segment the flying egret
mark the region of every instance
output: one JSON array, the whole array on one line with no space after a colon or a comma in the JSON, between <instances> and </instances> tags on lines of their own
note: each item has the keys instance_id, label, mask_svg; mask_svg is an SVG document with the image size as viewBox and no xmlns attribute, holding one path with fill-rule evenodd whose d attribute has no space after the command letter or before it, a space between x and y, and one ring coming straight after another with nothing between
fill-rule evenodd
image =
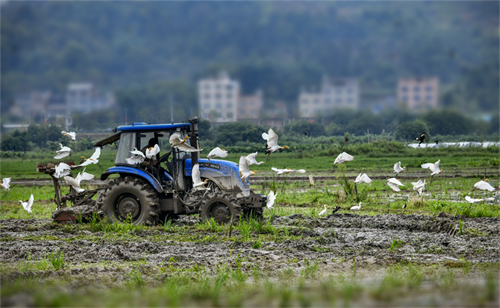
<instances>
[{"instance_id":1,"label":"flying egret","mask_svg":"<svg viewBox=\"0 0 500 308\"><path fill-rule=\"evenodd\" d=\"M181 137L180 133L173 133L170 137L169 141L172 147L172 148L176 148L181 151L188 152L198 152L202 150L203 149L197 149L185 143L188 140L189 136L185 136L182 140Z\"/></svg>"},{"instance_id":2,"label":"flying egret","mask_svg":"<svg viewBox=\"0 0 500 308\"><path fill-rule=\"evenodd\" d=\"M74 140L72 141L76 140L76 134L75 132L71 132L61 131L62 134L68 137L72 140Z\"/></svg>"},{"instance_id":3,"label":"flying egret","mask_svg":"<svg viewBox=\"0 0 500 308\"><path fill-rule=\"evenodd\" d=\"M133 156L125 159L127 163L133 165L140 164L144 161L145 157L145 155L135 147L134 146L130 152Z\"/></svg>"},{"instance_id":4,"label":"flying egret","mask_svg":"<svg viewBox=\"0 0 500 308\"><path fill-rule=\"evenodd\" d=\"M309 181L312 186L314 186L315 185L314 180L312 175L309 175Z\"/></svg>"},{"instance_id":5,"label":"flying egret","mask_svg":"<svg viewBox=\"0 0 500 308\"><path fill-rule=\"evenodd\" d=\"M59 178L66 176L67 176L70 174L71 168L68 164L62 162L55 166L55 168L54 177Z\"/></svg>"},{"instance_id":6,"label":"flying egret","mask_svg":"<svg viewBox=\"0 0 500 308\"><path fill-rule=\"evenodd\" d=\"M487 190L491 192L496 190L495 189L491 184L487 183L488 179L483 180L478 182L474 184L474 187L481 190Z\"/></svg>"},{"instance_id":7,"label":"flying egret","mask_svg":"<svg viewBox=\"0 0 500 308\"><path fill-rule=\"evenodd\" d=\"M85 161L78 166L86 166L92 164L96 164L98 163L98 159L100 155L101 151L101 149L100 147L96 147L94 152L90 158L88 158L88 159L83 156L81 156Z\"/></svg>"},{"instance_id":8,"label":"flying egret","mask_svg":"<svg viewBox=\"0 0 500 308\"><path fill-rule=\"evenodd\" d=\"M266 205L268 209L272 209L273 207L273 205L277 196L277 192L275 195L274 191L270 191L270 192L267 197L267 200Z\"/></svg>"},{"instance_id":9,"label":"flying egret","mask_svg":"<svg viewBox=\"0 0 500 308\"><path fill-rule=\"evenodd\" d=\"M354 182L358 184L362 183L366 183L369 184L373 181L365 174L361 174L361 172L357 177Z\"/></svg>"},{"instance_id":10,"label":"flying egret","mask_svg":"<svg viewBox=\"0 0 500 308\"><path fill-rule=\"evenodd\" d=\"M320 216L324 215L327 211L327 207L325 203L324 205L324 210L323 210L319 213L319 217Z\"/></svg>"},{"instance_id":11,"label":"flying egret","mask_svg":"<svg viewBox=\"0 0 500 308\"><path fill-rule=\"evenodd\" d=\"M307 171L303 169L296 170L289 168L280 169L273 167L271 169L276 172L277 172L278 175L283 174L287 174L293 172L301 173L305 173Z\"/></svg>"},{"instance_id":12,"label":"flying egret","mask_svg":"<svg viewBox=\"0 0 500 308\"><path fill-rule=\"evenodd\" d=\"M211 158L217 157L224 158L228 156L228 151L220 148L221 147L217 147L212 150L211 150L207 156L208 160L210 161Z\"/></svg>"},{"instance_id":13,"label":"flying egret","mask_svg":"<svg viewBox=\"0 0 500 308\"><path fill-rule=\"evenodd\" d=\"M282 147L278 145L278 135L270 128L268 132L269 133L262 133L262 138L267 141L266 146L266 150L265 154L268 154L268 161L270 158L270 154L278 150L287 149L291 147L287 146Z\"/></svg>"},{"instance_id":14,"label":"flying egret","mask_svg":"<svg viewBox=\"0 0 500 308\"><path fill-rule=\"evenodd\" d=\"M10 184L11 178L4 178L4 179L0 181L0 187L3 187L5 191L10 190Z\"/></svg>"},{"instance_id":15,"label":"flying egret","mask_svg":"<svg viewBox=\"0 0 500 308\"><path fill-rule=\"evenodd\" d=\"M437 162L433 164L434 163L426 163L421 165L421 167L425 169L429 169L432 173L431 172L431 176L441 173L443 170L439 168L440 162L440 160L437 161Z\"/></svg>"},{"instance_id":16,"label":"flying egret","mask_svg":"<svg viewBox=\"0 0 500 308\"><path fill-rule=\"evenodd\" d=\"M333 164L340 164L348 161L352 161L354 158L355 157L345 152L342 152L342 153L338 155Z\"/></svg>"},{"instance_id":17,"label":"flying egret","mask_svg":"<svg viewBox=\"0 0 500 308\"><path fill-rule=\"evenodd\" d=\"M397 174L401 173L400 172L404 171L406 167L401 167L401 162L399 162L395 164L394 167L394 172Z\"/></svg>"},{"instance_id":18,"label":"flying egret","mask_svg":"<svg viewBox=\"0 0 500 308\"><path fill-rule=\"evenodd\" d=\"M412 186L413 184L413 188L418 194L422 194L423 189L425 188L426 182L426 181L419 180L416 182L411 182Z\"/></svg>"},{"instance_id":19,"label":"flying egret","mask_svg":"<svg viewBox=\"0 0 500 308\"><path fill-rule=\"evenodd\" d=\"M252 171L250 170L247 158L245 157L247 156L241 156L239 162L239 173L242 180L244 180L248 178L249 176L253 175L257 172L256 170Z\"/></svg>"},{"instance_id":20,"label":"flying egret","mask_svg":"<svg viewBox=\"0 0 500 308\"><path fill-rule=\"evenodd\" d=\"M72 150L68 147L64 146L60 143L59 144L61 148L60 150L56 151L56 153L59 153L53 158L57 159L60 159L65 157L69 155Z\"/></svg>"},{"instance_id":21,"label":"flying egret","mask_svg":"<svg viewBox=\"0 0 500 308\"><path fill-rule=\"evenodd\" d=\"M466 195L465 200L468 202L472 204L479 202L481 202L485 200L483 199L474 199L469 196L467 196Z\"/></svg>"},{"instance_id":22,"label":"flying egret","mask_svg":"<svg viewBox=\"0 0 500 308\"><path fill-rule=\"evenodd\" d=\"M258 162L256 161L256 157L258 153L259 152L254 152L256 153L252 153L246 156L247 160L249 165L253 165L254 164L259 165L263 163L264 163L264 161Z\"/></svg>"},{"instance_id":23,"label":"flying egret","mask_svg":"<svg viewBox=\"0 0 500 308\"><path fill-rule=\"evenodd\" d=\"M155 144L155 145L146 149L146 153L145 154L146 158L151 159L155 157L160 151L160 148L158 144Z\"/></svg>"},{"instance_id":24,"label":"flying egret","mask_svg":"<svg viewBox=\"0 0 500 308\"><path fill-rule=\"evenodd\" d=\"M424 142L424 141L426 137L426 133L424 131L420 136L415 138L415 140L419 140L420 141L419 145Z\"/></svg>"},{"instance_id":25,"label":"flying egret","mask_svg":"<svg viewBox=\"0 0 500 308\"><path fill-rule=\"evenodd\" d=\"M33 194L32 193L28 201L26 202L21 201L21 200L19 201L22 205L25 210L29 213L32 213L31 208L33 204L34 200Z\"/></svg>"},{"instance_id":26,"label":"flying egret","mask_svg":"<svg viewBox=\"0 0 500 308\"><path fill-rule=\"evenodd\" d=\"M358 206L354 206L349 209L353 211L354 211L362 209L361 208L361 206L362 202L360 202Z\"/></svg>"},{"instance_id":27,"label":"flying egret","mask_svg":"<svg viewBox=\"0 0 500 308\"><path fill-rule=\"evenodd\" d=\"M399 186L404 186L398 179L394 178L389 178L386 183L395 191L400 191Z\"/></svg>"},{"instance_id":28,"label":"flying egret","mask_svg":"<svg viewBox=\"0 0 500 308\"><path fill-rule=\"evenodd\" d=\"M208 179L205 179L203 182L201 179L199 167L199 164L195 164L193 168L192 169L192 173L193 189L196 190L210 190L210 188L203 186L207 183Z\"/></svg>"},{"instance_id":29,"label":"flying egret","mask_svg":"<svg viewBox=\"0 0 500 308\"><path fill-rule=\"evenodd\" d=\"M94 178L94 175L93 175L89 173L85 172L85 168L84 167L83 171L78 174L76 178L73 178L68 176L64 176L64 180L69 184L78 192L82 192L85 190L80 187L80 185L81 181L88 180L90 180Z\"/></svg>"}]
</instances>

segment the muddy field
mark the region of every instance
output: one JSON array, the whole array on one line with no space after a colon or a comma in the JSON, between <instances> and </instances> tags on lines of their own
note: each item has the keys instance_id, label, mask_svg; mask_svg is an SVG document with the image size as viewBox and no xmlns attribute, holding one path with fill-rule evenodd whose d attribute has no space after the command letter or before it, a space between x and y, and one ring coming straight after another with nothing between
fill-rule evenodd
<instances>
[{"instance_id":1,"label":"muddy field","mask_svg":"<svg viewBox=\"0 0 500 308\"><path fill-rule=\"evenodd\" d=\"M352 272L353 267L364 273L364 281L382 279L384 271L388 266L412 263L424 266L440 265L446 268L462 267L464 260L471 266L485 264L492 265L497 280L500 239L500 218L453 217L443 213L436 217L421 215L393 215L361 216L354 214L335 214L322 218L314 218L300 215L274 216L266 222L280 230L281 238L263 240L256 238L258 232L254 230L250 236L244 237L242 229L231 229L231 238L227 226L219 230L202 227L196 217L183 217L167 228L163 227L133 229L118 235L100 231L94 232L80 225L58 225L47 219L0 220L0 260L9 270L2 270L1 284L8 284L20 279L75 279L74 287L94 283L118 286L130 280L130 272L139 264L145 280L154 284L164 280L166 275L158 275L158 270L166 267L179 271L200 268L209 273L215 273L223 266L236 266L243 274L258 270L270 277L278 279L285 269L293 273L302 273L314 263L323 275L327 275ZM65 267L59 270L24 270L18 265L29 260L42 260L55 251L64 255ZM2 305L34 305L34 299L28 295L11 294L2 298ZM465 279L469 287L483 289L484 281L475 274ZM422 303L450 304L450 298L445 297L439 301ZM498 289L486 304L498 301ZM466 303L474 306L475 298Z\"/></svg>"}]
</instances>

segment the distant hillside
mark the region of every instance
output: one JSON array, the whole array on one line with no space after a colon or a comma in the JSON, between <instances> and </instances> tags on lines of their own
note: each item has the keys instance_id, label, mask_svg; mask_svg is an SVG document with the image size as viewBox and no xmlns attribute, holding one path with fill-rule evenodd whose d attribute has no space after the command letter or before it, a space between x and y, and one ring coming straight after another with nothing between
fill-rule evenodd
<instances>
[{"instance_id":1,"label":"distant hillside","mask_svg":"<svg viewBox=\"0 0 500 308\"><path fill-rule=\"evenodd\" d=\"M176 2L48 1L44 2L8 2L1 7L1 24L2 106L7 108L14 94L35 89L64 90L68 82L91 80L104 88L115 89L150 84L162 80L181 79L191 81L223 67L241 81L246 94L262 87L267 99L295 101L300 85L317 85L322 75L360 77L364 91L393 92L398 76L419 76L438 75L445 86L449 85L448 105L454 105L458 98L452 95L459 89L460 97L482 97L478 105L485 110L498 109L499 2L242 2Z\"/></svg>"}]
</instances>

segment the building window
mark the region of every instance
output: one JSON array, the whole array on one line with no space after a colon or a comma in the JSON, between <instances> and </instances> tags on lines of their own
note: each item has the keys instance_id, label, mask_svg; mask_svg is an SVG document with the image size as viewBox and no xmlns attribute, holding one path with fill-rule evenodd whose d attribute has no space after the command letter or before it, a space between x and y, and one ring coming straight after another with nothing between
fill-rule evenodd
<instances>
[{"instance_id":1,"label":"building window","mask_svg":"<svg viewBox=\"0 0 500 308\"><path fill-rule=\"evenodd\" d=\"M325 99L324 102L326 104L330 104L331 103L331 99Z\"/></svg>"},{"instance_id":2,"label":"building window","mask_svg":"<svg viewBox=\"0 0 500 308\"><path fill-rule=\"evenodd\" d=\"M253 116L258 116L258 110L252 110L251 113Z\"/></svg>"},{"instance_id":3,"label":"building window","mask_svg":"<svg viewBox=\"0 0 500 308\"><path fill-rule=\"evenodd\" d=\"M302 102L304 104L308 104L308 100L307 99L303 99Z\"/></svg>"},{"instance_id":4,"label":"building window","mask_svg":"<svg viewBox=\"0 0 500 308\"><path fill-rule=\"evenodd\" d=\"M222 108L222 104L220 103L216 103L215 106L216 109L221 109Z\"/></svg>"},{"instance_id":5,"label":"building window","mask_svg":"<svg viewBox=\"0 0 500 308\"><path fill-rule=\"evenodd\" d=\"M205 84L204 88L207 90L211 89L210 88L210 84L206 83L208 84Z\"/></svg>"},{"instance_id":6,"label":"building window","mask_svg":"<svg viewBox=\"0 0 500 308\"><path fill-rule=\"evenodd\" d=\"M226 86L226 88L229 92L230 91L233 89L233 85L229 84Z\"/></svg>"},{"instance_id":7,"label":"building window","mask_svg":"<svg viewBox=\"0 0 500 308\"><path fill-rule=\"evenodd\" d=\"M230 99L234 96L230 93L228 93L226 97L228 98L226 99Z\"/></svg>"},{"instance_id":8,"label":"building window","mask_svg":"<svg viewBox=\"0 0 500 308\"><path fill-rule=\"evenodd\" d=\"M222 117L222 113L220 112L218 112L217 115L218 118L221 118Z\"/></svg>"},{"instance_id":9,"label":"building window","mask_svg":"<svg viewBox=\"0 0 500 308\"><path fill-rule=\"evenodd\" d=\"M228 112L227 114L226 112L226 118L231 119L233 118L233 113L232 112Z\"/></svg>"},{"instance_id":10,"label":"building window","mask_svg":"<svg viewBox=\"0 0 500 308\"><path fill-rule=\"evenodd\" d=\"M433 97L431 95L427 95L426 98L426 100L430 102L430 100L431 102Z\"/></svg>"},{"instance_id":11,"label":"building window","mask_svg":"<svg viewBox=\"0 0 500 308\"><path fill-rule=\"evenodd\" d=\"M314 108L313 113L316 114L320 112L321 111L317 108Z\"/></svg>"},{"instance_id":12,"label":"building window","mask_svg":"<svg viewBox=\"0 0 500 308\"><path fill-rule=\"evenodd\" d=\"M419 95L415 95L414 98L415 101L420 101L420 96Z\"/></svg>"},{"instance_id":13,"label":"building window","mask_svg":"<svg viewBox=\"0 0 500 308\"><path fill-rule=\"evenodd\" d=\"M221 89L221 85L219 84L217 84L216 87L217 90L220 90Z\"/></svg>"},{"instance_id":14,"label":"building window","mask_svg":"<svg viewBox=\"0 0 500 308\"><path fill-rule=\"evenodd\" d=\"M403 86L402 88L401 86L401 91L405 93L408 92L408 87L407 86Z\"/></svg>"},{"instance_id":15,"label":"building window","mask_svg":"<svg viewBox=\"0 0 500 308\"><path fill-rule=\"evenodd\" d=\"M420 91L420 87L418 86L414 86L414 92L419 92Z\"/></svg>"},{"instance_id":16,"label":"building window","mask_svg":"<svg viewBox=\"0 0 500 308\"><path fill-rule=\"evenodd\" d=\"M339 98L337 98L336 101L337 104L341 104L342 102L343 101Z\"/></svg>"},{"instance_id":17,"label":"building window","mask_svg":"<svg viewBox=\"0 0 500 308\"><path fill-rule=\"evenodd\" d=\"M205 109L210 109L210 103L205 103L204 106Z\"/></svg>"},{"instance_id":18,"label":"building window","mask_svg":"<svg viewBox=\"0 0 500 308\"><path fill-rule=\"evenodd\" d=\"M221 94L220 93L216 93L215 96L216 99L220 99L221 98Z\"/></svg>"},{"instance_id":19,"label":"building window","mask_svg":"<svg viewBox=\"0 0 500 308\"><path fill-rule=\"evenodd\" d=\"M408 100L408 96L404 95L406 96L402 96L402 101L407 102Z\"/></svg>"},{"instance_id":20,"label":"building window","mask_svg":"<svg viewBox=\"0 0 500 308\"><path fill-rule=\"evenodd\" d=\"M353 103L353 99L352 98L348 98L347 101L349 104Z\"/></svg>"},{"instance_id":21,"label":"building window","mask_svg":"<svg viewBox=\"0 0 500 308\"><path fill-rule=\"evenodd\" d=\"M426 86L426 88L425 88L427 92L432 92L433 88L432 86Z\"/></svg>"},{"instance_id":22,"label":"building window","mask_svg":"<svg viewBox=\"0 0 500 308\"><path fill-rule=\"evenodd\" d=\"M205 94L204 97L206 99L210 99L210 94Z\"/></svg>"},{"instance_id":23,"label":"building window","mask_svg":"<svg viewBox=\"0 0 500 308\"><path fill-rule=\"evenodd\" d=\"M343 89L337 88L336 92L337 94L341 94L342 90Z\"/></svg>"},{"instance_id":24,"label":"building window","mask_svg":"<svg viewBox=\"0 0 500 308\"><path fill-rule=\"evenodd\" d=\"M229 109L233 107L233 104L231 103L227 103L226 106L226 108L230 108Z\"/></svg>"},{"instance_id":25,"label":"building window","mask_svg":"<svg viewBox=\"0 0 500 308\"><path fill-rule=\"evenodd\" d=\"M320 101L317 97L315 100L314 98L314 103L316 104L320 103Z\"/></svg>"},{"instance_id":26,"label":"building window","mask_svg":"<svg viewBox=\"0 0 500 308\"><path fill-rule=\"evenodd\" d=\"M347 91L348 94L351 94L355 91L351 88L349 88Z\"/></svg>"}]
</instances>

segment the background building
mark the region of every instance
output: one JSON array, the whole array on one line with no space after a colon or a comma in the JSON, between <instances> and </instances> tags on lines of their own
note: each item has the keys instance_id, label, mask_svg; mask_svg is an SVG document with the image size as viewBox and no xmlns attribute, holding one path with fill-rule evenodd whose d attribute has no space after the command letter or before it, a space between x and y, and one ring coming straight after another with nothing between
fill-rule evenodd
<instances>
[{"instance_id":1,"label":"background building","mask_svg":"<svg viewBox=\"0 0 500 308\"><path fill-rule=\"evenodd\" d=\"M261 117L264 103L263 96L263 92L259 89L254 95L240 96L238 103L238 117L237 115L238 120L244 120L249 121L255 124L259 124Z\"/></svg>"},{"instance_id":2,"label":"background building","mask_svg":"<svg viewBox=\"0 0 500 308\"><path fill-rule=\"evenodd\" d=\"M198 81L198 101L200 114L203 119L209 120L215 123L223 123L232 122L237 120L238 105L240 90L239 82L230 79L228 74L225 72L220 72L216 77L212 77Z\"/></svg>"},{"instance_id":3,"label":"background building","mask_svg":"<svg viewBox=\"0 0 500 308\"><path fill-rule=\"evenodd\" d=\"M438 107L439 79L436 77L430 77L428 78L399 78L397 92L398 101L406 104L409 109L416 111L424 111Z\"/></svg>"},{"instance_id":4,"label":"background building","mask_svg":"<svg viewBox=\"0 0 500 308\"><path fill-rule=\"evenodd\" d=\"M340 108L350 108L357 109L359 106L359 85L357 79L337 78L330 78L324 75L321 86L320 91L301 89L298 100L298 104L300 117L307 117L309 118L321 113L327 113Z\"/></svg>"},{"instance_id":5,"label":"background building","mask_svg":"<svg viewBox=\"0 0 500 308\"><path fill-rule=\"evenodd\" d=\"M114 103L114 99L112 93L100 94L97 88L91 83L72 83L68 85L66 95L66 101L70 113L77 112L87 113L93 111L107 109L111 107Z\"/></svg>"}]
</instances>

